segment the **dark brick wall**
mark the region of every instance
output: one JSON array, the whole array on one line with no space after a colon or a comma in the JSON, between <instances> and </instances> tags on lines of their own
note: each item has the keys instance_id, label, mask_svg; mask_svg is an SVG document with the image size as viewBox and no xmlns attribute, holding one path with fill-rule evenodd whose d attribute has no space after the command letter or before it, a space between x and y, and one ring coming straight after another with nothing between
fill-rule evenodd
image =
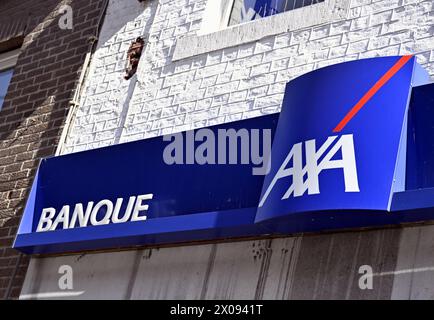
<instances>
[{"instance_id":1,"label":"dark brick wall","mask_svg":"<svg viewBox=\"0 0 434 320\"><path fill-rule=\"evenodd\" d=\"M97 34L100 17L104 7L104 0L74 0L70 1L52 0L28 0L24 1L2 0L0 4L0 21L4 24L17 19L26 19L23 46L0 115L0 299L18 298L29 260L27 256L19 257L19 253L11 248L30 187L40 159L54 154L57 146L69 107L69 103L74 93L86 53L91 49L89 38ZM68 3L73 9L73 30L61 30L58 25L59 14L58 9L62 3Z\"/></svg>"}]
</instances>

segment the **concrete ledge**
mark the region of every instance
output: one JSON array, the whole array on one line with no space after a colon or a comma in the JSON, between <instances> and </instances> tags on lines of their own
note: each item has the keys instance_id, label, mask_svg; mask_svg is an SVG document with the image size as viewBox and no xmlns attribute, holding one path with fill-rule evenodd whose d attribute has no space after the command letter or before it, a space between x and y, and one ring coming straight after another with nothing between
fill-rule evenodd
<instances>
[{"instance_id":1,"label":"concrete ledge","mask_svg":"<svg viewBox=\"0 0 434 320\"><path fill-rule=\"evenodd\" d=\"M283 13L231 27L209 34L189 36L178 39L175 48L172 61L176 61L198 55L259 40L265 37L299 29L343 19L346 18L349 6L349 1L345 0L326 0L325 2L319 3L312 6L304 7ZM206 20L201 23L207 23Z\"/></svg>"}]
</instances>

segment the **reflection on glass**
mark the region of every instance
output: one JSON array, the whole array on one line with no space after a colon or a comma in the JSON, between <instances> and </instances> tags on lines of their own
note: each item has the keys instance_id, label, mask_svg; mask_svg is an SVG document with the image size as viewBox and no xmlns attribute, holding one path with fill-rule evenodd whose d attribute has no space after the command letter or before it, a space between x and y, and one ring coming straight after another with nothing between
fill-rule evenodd
<instances>
[{"instance_id":1,"label":"reflection on glass","mask_svg":"<svg viewBox=\"0 0 434 320\"><path fill-rule=\"evenodd\" d=\"M0 71L0 111L7 92L8 87L13 73L13 69L10 69L6 70Z\"/></svg>"},{"instance_id":2,"label":"reflection on glass","mask_svg":"<svg viewBox=\"0 0 434 320\"><path fill-rule=\"evenodd\" d=\"M307 6L319 3L325 0L234 0L234 4L229 21L229 26L239 24L261 18Z\"/></svg>"}]
</instances>

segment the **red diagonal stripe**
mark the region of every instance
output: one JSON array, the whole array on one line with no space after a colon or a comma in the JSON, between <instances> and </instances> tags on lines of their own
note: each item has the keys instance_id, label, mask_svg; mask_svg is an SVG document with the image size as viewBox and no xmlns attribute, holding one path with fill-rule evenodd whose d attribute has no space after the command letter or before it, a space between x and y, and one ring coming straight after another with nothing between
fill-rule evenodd
<instances>
[{"instance_id":1,"label":"red diagonal stripe","mask_svg":"<svg viewBox=\"0 0 434 320\"><path fill-rule=\"evenodd\" d=\"M377 81L373 87L369 89L369 90L346 115L341 121L334 129L333 132L340 132L348 123L360 110L388 81L413 57L412 55L407 55L402 57Z\"/></svg>"}]
</instances>

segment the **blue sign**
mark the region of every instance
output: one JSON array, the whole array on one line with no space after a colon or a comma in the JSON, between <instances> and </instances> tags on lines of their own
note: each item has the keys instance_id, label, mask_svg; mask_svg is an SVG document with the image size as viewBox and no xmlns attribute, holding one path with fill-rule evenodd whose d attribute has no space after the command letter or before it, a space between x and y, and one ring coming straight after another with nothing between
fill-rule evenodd
<instances>
[{"instance_id":1,"label":"blue sign","mask_svg":"<svg viewBox=\"0 0 434 320\"><path fill-rule=\"evenodd\" d=\"M410 94L414 63L414 58L407 56L400 58L387 58L356 61L318 70L304 75L288 83L271 156L272 162L271 173L265 178L257 221L261 221L287 214L306 211L355 209L374 210L390 210L392 192L405 190L402 178L405 174L405 167L399 166L398 154L400 145L405 146L401 140L406 134L405 121Z\"/></svg>"},{"instance_id":2,"label":"blue sign","mask_svg":"<svg viewBox=\"0 0 434 320\"><path fill-rule=\"evenodd\" d=\"M434 188L434 178L415 194L418 181L408 177L408 172L422 172L415 153L425 140L409 141L407 150L407 129L425 132L433 126L426 122L422 129L417 120L427 113L417 107L423 99L418 95L416 104L409 102L416 85L426 82L426 75L411 56L368 59L335 65L311 72L288 83L281 113L160 137L56 157L43 159L34 182L13 247L26 253L51 253L241 237L371 226L434 219L434 215L428 211L414 209L434 207ZM427 151L421 155L426 159L430 157ZM267 163L268 153L272 160Z\"/></svg>"}]
</instances>

